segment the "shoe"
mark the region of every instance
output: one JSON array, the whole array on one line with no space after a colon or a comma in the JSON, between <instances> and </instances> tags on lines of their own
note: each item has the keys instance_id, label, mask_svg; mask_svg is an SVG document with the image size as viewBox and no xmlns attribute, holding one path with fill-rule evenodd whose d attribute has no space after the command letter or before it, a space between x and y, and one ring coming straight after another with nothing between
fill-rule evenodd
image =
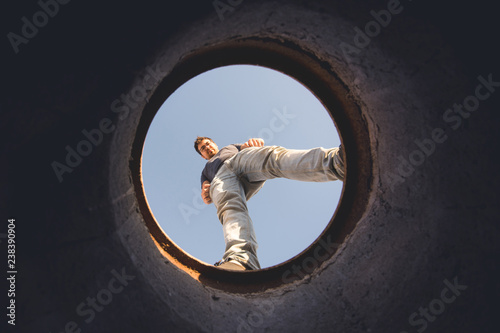
<instances>
[{"instance_id":1,"label":"shoe","mask_svg":"<svg viewBox=\"0 0 500 333\"><path fill-rule=\"evenodd\" d=\"M245 271L246 269L242 264L236 261L232 260L231 261L227 261L222 263L219 265L217 265L217 267L228 270L234 270Z\"/></svg>"},{"instance_id":2,"label":"shoe","mask_svg":"<svg viewBox=\"0 0 500 333\"><path fill-rule=\"evenodd\" d=\"M341 162L342 160L342 165L344 164L345 158L345 153L343 148L341 144L339 146L339 155Z\"/></svg>"},{"instance_id":3,"label":"shoe","mask_svg":"<svg viewBox=\"0 0 500 333\"><path fill-rule=\"evenodd\" d=\"M345 169L344 162L345 154L342 145L340 145L337 152L338 152L335 156L334 154L331 164L331 169L335 175L339 180L344 181Z\"/></svg>"}]
</instances>

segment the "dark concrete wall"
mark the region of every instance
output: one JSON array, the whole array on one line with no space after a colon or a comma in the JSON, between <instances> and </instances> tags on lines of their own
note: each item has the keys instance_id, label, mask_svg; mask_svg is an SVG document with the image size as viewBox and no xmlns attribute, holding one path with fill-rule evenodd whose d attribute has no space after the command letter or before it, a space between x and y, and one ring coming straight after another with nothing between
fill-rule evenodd
<instances>
[{"instance_id":1,"label":"dark concrete wall","mask_svg":"<svg viewBox=\"0 0 500 333\"><path fill-rule=\"evenodd\" d=\"M442 118L455 103L473 102L477 86L489 80L500 82L494 9L482 3L401 1L387 26L380 29L365 47L359 39L357 52L346 55L345 44L355 45L356 26L362 28L392 1L243 1L232 1L234 9L221 20L210 1L111 3L74 1L51 8L54 17L39 15L39 31L24 30L27 36L16 53L7 36L2 43L1 127L3 136L2 219L0 233L7 233L7 218L16 219L16 326L7 325L14 332L200 332L262 331L271 332L417 332L493 332L497 326L499 234L497 136L499 89L495 84L478 89L482 99L476 109L446 121ZM144 108L156 88L181 59L204 47L218 45L241 38L287 40L323 62L336 76L360 110L369 138L367 149L373 161L369 172L368 202L356 227L336 253L303 279L261 291L236 293L201 283L196 270L188 271L163 255L152 241L141 214L128 168L134 136ZM54 161L65 163L67 145L75 149L85 136L81 131L99 128L103 136L82 161L74 160L72 170L58 180L52 166ZM22 35L23 17L32 22L41 7L34 0L20 4L8 4L2 32ZM113 102L135 92L143 96L129 103L128 113ZM417 142L436 140L434 151L420 154ZM7 238L1 238L2 257L7 254ZM411 159L420 164L410 168L402 161ZM350 155L351 165L357 161L355 154Z\"/></svg>"}]
</instances>

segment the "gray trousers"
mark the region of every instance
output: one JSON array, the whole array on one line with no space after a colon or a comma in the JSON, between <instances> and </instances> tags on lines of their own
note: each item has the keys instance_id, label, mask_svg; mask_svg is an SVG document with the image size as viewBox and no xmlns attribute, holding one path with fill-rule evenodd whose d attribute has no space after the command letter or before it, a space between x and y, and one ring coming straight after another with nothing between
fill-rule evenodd
<instances>
[{"instance_id":1,"label":"gray trousers","mask_svg":"<svg viewBox=\"0 0 500 333\"><path fill-rule=\"evenodd\" d=\"M247 208L247 201L261 189L265 181L274 178L285 178L295 180L311 182L324 182L344 179L344 166L343 161L339 154L339 148L326 149L322 148L315 148L308 150L291 150L276 146L266 146L264 147L252 147L244 149L225 162L219 170L211 183L210 194L217 211L218 218L222 224L224 237L226 246L223 260L235 260L243 264L250 269L261 269L257 256L257 242L252 221Z\"/></svg>"}]
</instances>

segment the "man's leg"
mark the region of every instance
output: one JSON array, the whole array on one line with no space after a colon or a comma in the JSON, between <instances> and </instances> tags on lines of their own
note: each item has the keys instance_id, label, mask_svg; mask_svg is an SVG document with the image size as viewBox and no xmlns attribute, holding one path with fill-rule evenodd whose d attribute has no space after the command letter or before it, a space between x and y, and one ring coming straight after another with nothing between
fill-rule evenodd
<instances>
[{"instance_id":1,"label":"man's leg","mask_svg":"<svg viewBox=\"0 0 500 333\"><path fill-rule=\"evenodd\" d=\"M260 265L258 261L256 252L258 247L256 239L252 220L249 215L246 203L246 196L244 186L233 172L224 165L223 165L212 182L210 192L212 200L216 208L219 219L223 226L223 230L226 247L222 260L235 260L245 265L251 269L260 269Z\"/></svg>"},{"instance_id":2,"label":"man's leg","mask_svg":"<svg viewBox=\"0 0 500 333\"><path fill-rule=\"evenodd\" d=\"M337 180L343 180L344 176L344 168L343 157L339 148L323 149L325 148L315 148L308 150L297 150L287 149L277 146L266 146L257 148L247 148L243 150L236 155L229 162L229 167L233 170L235 174L246 179L251 182L256 182L276 178L284 178L302 181L315 182L323 182Z\"/></svg>"}]
</instances>

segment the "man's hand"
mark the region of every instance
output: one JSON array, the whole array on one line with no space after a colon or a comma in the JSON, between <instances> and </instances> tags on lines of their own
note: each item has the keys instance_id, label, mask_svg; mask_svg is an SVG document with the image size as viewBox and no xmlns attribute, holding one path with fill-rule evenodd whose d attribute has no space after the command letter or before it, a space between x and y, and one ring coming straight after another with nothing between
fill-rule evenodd
<instances>
[{"instance_id":1,"label":"man's hand","mask_svg":"<svg viewBox=\"0 0 500 333\"><path fill-rule=\"evenodd\" d=\"M250 147L263 147L264 145L264 140L260 138L254 138L250 139L241 146L241 149L244 149Z\"/></svg>"},{"instance_id":2,"label":"man's hand","mask_svg":"<svg viewBox=\"0 0 500 333\"><path fill-rule=\"evenodd\" d=\"M202 185L201 196L205 204L211 204L212 202L210 195L210 182L206 181L204 181Z\"/></svg>"}]
</instances>

